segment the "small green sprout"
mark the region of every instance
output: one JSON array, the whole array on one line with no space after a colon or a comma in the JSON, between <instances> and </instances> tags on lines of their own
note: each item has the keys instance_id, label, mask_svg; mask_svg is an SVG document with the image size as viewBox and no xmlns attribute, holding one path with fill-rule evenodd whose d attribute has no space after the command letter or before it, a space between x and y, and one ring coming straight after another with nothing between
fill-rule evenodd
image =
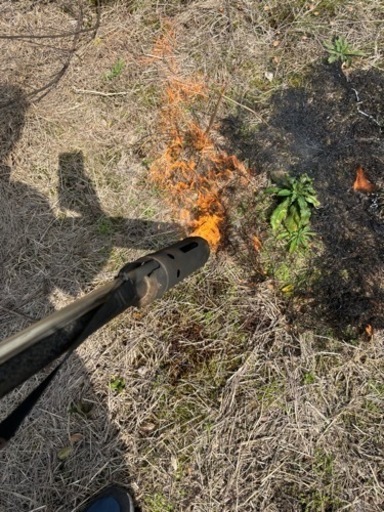
<instances>
[{"instance_id":1,"label":"small green sprout","mask_svg":"<svg viewBox=\"0 0 384 512\"><path fill-rule=\"evenodd\" d=\"M125 382L124 378L117 376L119 377L114 377L110 379L109 385L110 389L116 393L117 394L118 394L122 393L126 386L126 382Z\"/></svg>"},{"instance_id":2,"label":"small green sprout","mask_svg":"<svg viewBox=\"0 0 384 512\"><path fill-rule=\"evenodd\" d=\"M120 76L125 66L125 62L120 58L119 58L112 67L106 74L105 72L105 78L108 80L112 80L117 77Z\"/></svg>"},{"instance_id":3,"label":"small green sprout","mask_svg":"<svg viewBox=\"0 0 384 512\"><path fill-rule=\"evenodd\" d=\"M353 57L364 56L363 52L351 48L345 38L341 36L337 36L331 41L324 44L324 46L329 55L328 59L328 63L341 62L339 63L343 64L348 67L351 65Z\"/></svg>"}]
</instances>

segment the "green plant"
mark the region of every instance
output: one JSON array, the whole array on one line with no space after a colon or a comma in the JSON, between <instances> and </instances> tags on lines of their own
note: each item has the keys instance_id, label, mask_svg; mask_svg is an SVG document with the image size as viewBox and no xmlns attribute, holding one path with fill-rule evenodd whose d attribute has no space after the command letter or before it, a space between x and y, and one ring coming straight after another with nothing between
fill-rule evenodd
<instances>
[{"instance_id":1,"label":"green plant","mask_svg":"<svg viewBox=\"0 0 384 512\"><path fill-rule=\"evenodd\" d=\"M93 408L94 404L92 402L86 401L79 399L81 400L75 401L70 403L68 410L69 414L77 414L84 417L89 417Z\"/></svg>"},{"instance_id":2,"label":"green plant","mask_svg":"<svg viewBox=\"0 0 384 512\"><path fill-rule=\"evenodd\" d=\"M283 239L287 241L288 249L290 253L294 252L301 248L307 248L309 244L310 238L316 235L316 233L310 230L309 226L308 225L302 226L295 230L291 232L285 229L278 237L278 239Z\"/></svg>"},{"instance_id":3,"label":"green plant","mask_svg":"<svg viewBox=\"0 0 384 512\"><path fill-rule=\"evenodd\" d=\"M305 494L304 493L300 495L301 510L304 512L321 512L339 510L341 503L337 497L333 497L332 494L327 492L328 490L319 489L321 490L312 490Z\"/></svg>"},{"instance_id":4,"label":"green plant","mask_svg":"<svg viewBox=\"0 0 384 512\"><path fill-rule=\"evenodd\" d=\"M303 380L304 384L309 385L314 383L316 379L314 373L310 372L306 372L305 374L304 372Z\"/></svg>"},{"instance_id":5,"label":"green plant","mask_svg":"<svg viewBox=\"0 0 384 512\"><path fill-rule=\"evenodd\" d=\"M106 73L105 72L105 77L107 80L111 80L119 76L122 72L125 66L125 65L124 61L120 58L117 59L117 60L110 70Z\"/></svg>"},{"instance_id":6,"label":"green plant","mask_svg":"<svg viewBox=\"0 0 384 512\"><path fill-rule=\"evenodd\" d=\"M144 501L147 506L148 512L172 512L174 509L165 496L160 493L157 493L151 496L147 496Z\"/></svg>"},{"instance_id":7,"label":"green plant","mask_svg":"<svg viewBox=\"0 0 384 512\"><path fill-rule=\"evenodd\" d=\"M378 380L371 379L368 381L368 385L370 390L375 396L380 398L384 398L384 383Z\"/></svg>"},{"instance_id":8,"label":"green plant","mask_svg":"<svg viewBox=\"0 0 384 512\"><path fill-rule=\"evenodd\" d=\"M314 454L313 467L314 472L326 480L330 480L332 478L334 467L334 460L335 458L333 454L327 453L320 449L317 449Z\"/></svg>"},{"instance_id":9,"label":"green plant","mask_svg":"<svg viewBox=\"0 0 384 512\"><path fill-rule=\"evenodd\" d=\"M280 202L272 213L270 220L272 228L278 239L286 240L288 247L290 253L295 251L308 246L309 239L316 234L310 230L309 225L311 214L311 207L320 205L313 187L312 179L305 174L297 178L287 177L285 185L272 187L266 190L277 196Z\"/></svg>"},{"instance_id":10,"label":"green plant","mask_svg":"<svg viewBox=\"0 0 384 512\"><path fill-rule=\"evenodd\" d=\"M325 49L329 54L328 63L340 62L346 66L350 66L352 62L352 57L363 56L365 55L361 51L355 50L348 44L344 37L338 36L331 41L324 44Z\"/></svg>"},{"instance_id":11,"label":"green plant","mask_svg":"<svg viewBox=\"0 0 384 512\"><path fill-rule=\"evenodd\" d=\"M97 230L100 235L110 235L114 232L114 228L113 223L110 218L105 217L101 217L98 222L97 225Z\"/></svg>"},{"instance_id":12,"label":"green plant","mask_svg":"<svg viewBox=\"0 0 384 512\"><path fill-rule=\"evenodd\" d=\"M120 394L125 388L126 384L125 380L121 377L114 377L110 380L109 385L110 389L116 393L116 394Z\"/></svg>"}]
</instances>

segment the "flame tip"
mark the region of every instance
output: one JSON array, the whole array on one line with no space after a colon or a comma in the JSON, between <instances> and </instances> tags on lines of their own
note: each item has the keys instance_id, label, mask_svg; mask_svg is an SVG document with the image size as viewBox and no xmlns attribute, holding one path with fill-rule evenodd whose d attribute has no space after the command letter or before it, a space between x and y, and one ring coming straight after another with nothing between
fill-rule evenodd
<instances>
[{"instance_id":1,"label":"flame tip","mask_svg":"<svg viewBox=\"0 0 384 512\"><path fill-rule=\"evenodd\" d=\"M235 155L229 155L223 151L217 150L208 129L202 128L190 114L190 108L197 99L208 98L207 86L202 77L196 76L182 77L174 52L176 35L173 25L164 27L164 32L155 44L158 53L166 54L171 64L166 68L165 77L164 105L160 118L160 127L168 141L161 155L153 163L150 169L153 181L169 190L171 203L177 208L181 219L193 236L200 236L206 240L212 249L217 249L222 239L222 232L226 217L223 196L235 173L244 175L247 170Z\"/></svg>"}]
</instances>

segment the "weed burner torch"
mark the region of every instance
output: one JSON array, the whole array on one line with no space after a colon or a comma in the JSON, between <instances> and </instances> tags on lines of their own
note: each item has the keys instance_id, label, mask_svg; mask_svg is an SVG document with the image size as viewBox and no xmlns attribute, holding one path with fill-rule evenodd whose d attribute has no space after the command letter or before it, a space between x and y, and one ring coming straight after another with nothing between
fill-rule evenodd
<instances>
[{"instance_id":1,"label":"weed burner torch","mask_svg":"<svg viewBox=\"0 0 384 512\"><path fill-rule=\"evenodd\" d=\"M22 331L0 342L0 398L2 397L60 356L67 353L60 363L0 425L0 447L15 434L24 418L28 414L67 358L86 338L108 322L131 306L142 307L159 298L168 290L205 264L209 256L209 247L207 242L199 237L190 237L167 248L141 258L124 266L115 279L66 307L41 320Z\"/></svg>"}]
</instances>

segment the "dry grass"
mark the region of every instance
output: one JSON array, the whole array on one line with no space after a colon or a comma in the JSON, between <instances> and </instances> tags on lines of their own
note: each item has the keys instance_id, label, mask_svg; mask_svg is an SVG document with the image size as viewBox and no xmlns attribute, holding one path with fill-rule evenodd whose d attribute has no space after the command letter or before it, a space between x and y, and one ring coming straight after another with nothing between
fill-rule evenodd
<instances>
[{"instance_id":1,"label":"dry grass","mask_svg":"<svg viewBox=\"0 0 384 512\"><path fill-rule=\"evenodd\" d=\"M62 512L77 511L87 497L112 480L129 485L142 512L214 511L382 511L384 504L384 475L382 410L384 397L383 334L377 331L371 341L348 343L311 330L299 332L286 320L284 304L270 279L247 280L254 270L245 258L224 250L213 256L205 269L148 309L124 314L87 341L74 355L14 441L0 455L0 510ZM0 145L1 280L3 285L0 309L2 337L110 278L124 262L176 240L184 232L178 217L148 177L148 167L161 152L158 124L166 82L153 49L171 19L177 33L176 55L182 78L201 75L209 91L208 100L192 112L203 126L207 126L223 84L228 84L216 120L245 107L253 127L268 119L268 100L274 91L302 84L303 72L310 63L324 57L322 45L332 34L345 35L353 46L367 53L358 66L383 71L383 9L380 1L251 1L221 2L217 0L132 2L104 2L97 38L86 32L77 41L56 39L39 42L0 39L2 84L0 101L7 94L18 101L2 118L2 129L11 143ZM84 7L82 26L91 28L97 16L88 1L4 1L0 7L0 34L72 31L79 22L79 5ZM45 86L71 56L67 72L39 103L32 95L27 108L14 85L28 92ZM2 416L38 380L38 376L0 403ZM110 380L123 377L126 389L116 394L109 387ZM232 230L241 225L241 211L231 212ZM251 187L263 185L268 178L256 172ZM58 459L60 449L74 447L67 459ZM94 405L89 415L75 413L85 405ZM225 150L225 140L216 134L215 144ZM118 59L125 63L119 72Z\"/></svg>"}]
</instances>

